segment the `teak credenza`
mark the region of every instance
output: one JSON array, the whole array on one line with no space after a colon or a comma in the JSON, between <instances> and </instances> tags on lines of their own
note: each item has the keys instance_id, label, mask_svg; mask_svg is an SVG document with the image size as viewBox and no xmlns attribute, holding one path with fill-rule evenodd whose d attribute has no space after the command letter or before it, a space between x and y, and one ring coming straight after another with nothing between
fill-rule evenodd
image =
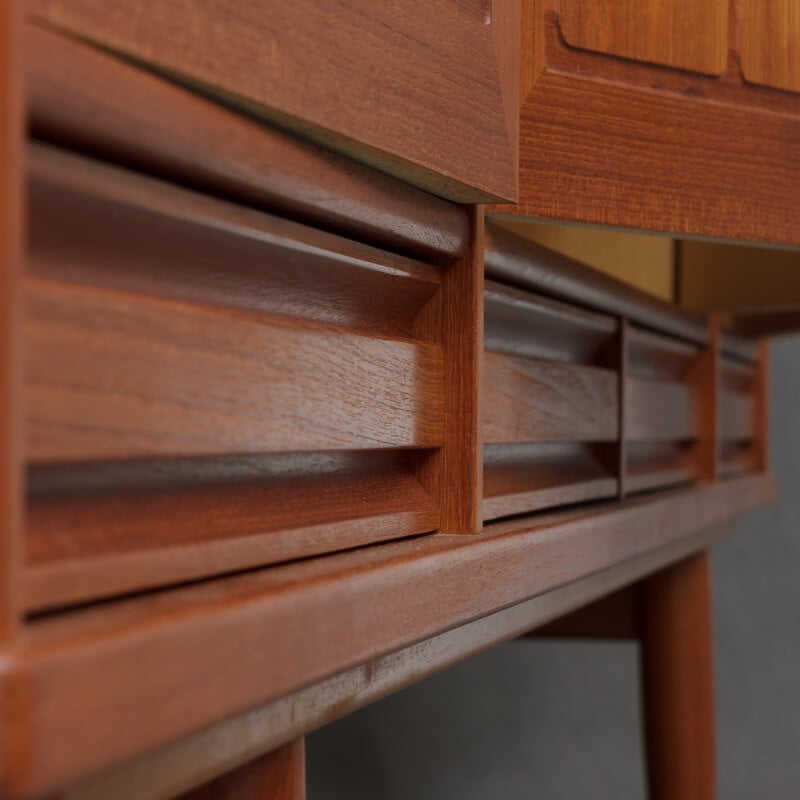
<instances>
[{"instance_id":1,"label":"teak credenza","mask_svg":"<svg viewBox=\"0 0 800 800\"><path fill-rule=\"evenodd\" d=\"M127 9L31 0L26 21L13 2L0 12L0 103L6 112L0 135L0 347L0 711L0 795L21 798L303 797L303 734L483 649L551 623L565 630L611 619L642 642L652 797L713 795L713 742L707 563L702 551L725 531L723 523L774 497L768 466L767 353L765 345L721 329L718 318L683 311L510 232L486 216L480 201L515 199L516 55L504 50L517 4L497 2L494 20L445 6L474 47L440 85L416 86L410 103L430 107L426 127L451 120L466 149L413 138L413 114L400 127L348 128L334 103L319 105L312 143L296 119L294 86L273 97L255 75L230 99L243 64L214 65L199 50L187 76L177 69L156 29L141 21L144 38L126 46ZM377 23L360 45L409 59L406 83L415 79L413 36L392 37ZM431 99L448 90L461 106L456 120ZM432 34L444 66L462 49ZM411 25L427 30L435 17L429 9ZM480 110L488 113L473 139L467 133ZM267 122L251 106L275 107ZM351 102L364 87L346 85Z\"/></svg>"}]
</instances>

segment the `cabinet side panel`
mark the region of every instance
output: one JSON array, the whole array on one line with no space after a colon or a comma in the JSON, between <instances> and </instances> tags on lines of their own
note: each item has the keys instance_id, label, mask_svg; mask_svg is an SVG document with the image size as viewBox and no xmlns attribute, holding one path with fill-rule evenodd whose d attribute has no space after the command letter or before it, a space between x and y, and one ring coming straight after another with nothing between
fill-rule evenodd
<instances>
[{"instance_id":1,"label":"cabinet side panel","mask_svg":"<svg viewBox=\"0 0 800 800\"><path fill-rule=\"evenodd\" d=\"M0 641L10 638L16 626L16 583L19 547L20 476L17 456L18 414L16 385L19 372L18 343L16 319L16 298L22 250L22 147L23 125L22 90L20 68L19 16L16 2L0 4L0 150Z\"/></svg>"}]
</instances>

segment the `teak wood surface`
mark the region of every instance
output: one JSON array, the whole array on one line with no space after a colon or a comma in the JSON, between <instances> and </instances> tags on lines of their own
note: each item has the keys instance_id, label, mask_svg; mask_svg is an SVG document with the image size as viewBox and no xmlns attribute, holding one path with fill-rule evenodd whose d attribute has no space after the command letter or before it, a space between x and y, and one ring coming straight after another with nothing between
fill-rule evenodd
<instances>
[{"instance_id":1,"label":"teak wood surface","mask_svg":"<svg viewBox=\"0 0 800 800\"><path fill-rule=\"evenodd\" d=\"M800 170L800 95L747 83L747 63L763 65L774 83L785 83L797 56L797 22L787 16L786 5L750 0L706 3L578 0L523 0L520 120L520 185L518 205L494 207L499 213L684 234L800 246L800 208L795 200ZM720 76L687 71L685 56L720 54L727 54ZM678 10L691 5L693 15L729 12L729 19L722 29L718 21L688 29ZM638 52L629 37L638 32L636 19L659 20L658 32L644 27L648 52ZM682 62L681 70L634 59L645 58ZM757 38L758 46L740 49L740 35L745 43ZM745 54L771 53L766 62ZM607 52L596 52L571 46L573 42ZM624 9L633 12L622 24L618 20ZM588 19L599 19L603 24L588 28ZM576 12L586 10L595 15L585 19Z\"/></svg>"},{"instance_id":2,"label":"teak wood surface","mask_svg":"<svg viewBox=\"0 0 800 800\"><path fill-rule=\"evenodd\" d=\"M331 5L310 0L265 5L258 0L230 0L202 5L185 0L164 3L157 0L110 6L103 0L29 0L28 13L38 21L193 86L250 116L267 120L458 202L517 199L518 0L496 0L488 6L482 1L378 5L370 0L351 0Z\"/></svg>"},{"instance_id":3,"label":"teak wood surface","mask_svg":"<svg viewBox=\"0 0 800 800\"><path fill-rule=\"evenodd\" d=\"M461 207L263 124L186 75L159 74L56 29L76 19L161 43L171 41L169 29L128 28L128 8L36 1L27 24L27 98L15 47L3 50L0 99L12 111L0 141L0 180L2 381L0 564L2 568L0 792L9 797L175 797L288 743L345 712L684 558L720 536L716 525L770 500L775 489L766 464L766 352L751 340L720 333L715 319L677 309L485 222L482 206ZM495 80L493 54L513 28L497 2L489 26L484 5L468 2L420 12L411 28L433 37L448 20L465 21L479 46L458 56L485 67L466 111ZM255 765L202 792L238 791L281 772ZM20 41L14 2L0 11L0 41ZM258 75L239 75L242 54L224 45L233 77L258 83ZM298 748L274 756L298 777ZM439 47L463 46L456 23ZM505 95L501 114L508 125L517 112ZM651 399L661 391L675 401L660 411ZM25 99L32 119L26 143L21 108ZM225 43L239 20L219 23ZM477 171L456 147L448 155ZM344 113L333 92L324 102Z\"/></svg>"}]
</instances>

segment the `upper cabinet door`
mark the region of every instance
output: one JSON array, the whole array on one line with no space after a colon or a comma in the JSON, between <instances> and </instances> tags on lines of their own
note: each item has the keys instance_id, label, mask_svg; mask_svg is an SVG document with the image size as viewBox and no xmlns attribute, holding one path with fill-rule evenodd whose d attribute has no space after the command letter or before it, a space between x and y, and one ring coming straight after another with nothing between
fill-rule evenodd
<instances>
[{"instance_id":1,"label":"upper cabinet door","mask_svg":"<svg viewBox=\"0 0 800 800\"><path fill-rule=\"evenodd\" d=\"M728 0L660 0L613 0L561 0L560 28L565 41L571 46L630 59L715 75L721 74L725 69L727 56Z\"/></svg>"},{"instance_id":2,"label":"upper cabinet door","mask_svg":"<svg viewBox=\"0 0 800 800\"><path fill-rule=\"evenodd\" d=\"M750 82L780 89L800 92L800 4L795 0L742 0L741 53L741 64L744 78Z\"/></svg>"},{"instance_id":3,"label":"upper cabinet door","mask_svg":"<svg viewBox=\"0 0 800 800\"><path fill-rule=\"evenodd\" d=\"M797 87L800 2L771 0L523 0L520 127L520 192L517 206L504 205L494 210L543 219L629 227L668 233L800 246L800 94L754 84L758 80L784 89Z\"/></svg>"},{"instance_id":4,"label":"upper cabinet door","mask_svg":"<svg viewBox=\"0 0 800 800\"><path fill-rule=\"evenodd\" d=\"M446 0L418 2L364 0L268 2L260 0L144 0L117 3L104 0L28 0L30 17L138 62L252 114L257 115L448 198L466 202L517 199L517 172L519 0Z\"/></svg>"}]
</instances>

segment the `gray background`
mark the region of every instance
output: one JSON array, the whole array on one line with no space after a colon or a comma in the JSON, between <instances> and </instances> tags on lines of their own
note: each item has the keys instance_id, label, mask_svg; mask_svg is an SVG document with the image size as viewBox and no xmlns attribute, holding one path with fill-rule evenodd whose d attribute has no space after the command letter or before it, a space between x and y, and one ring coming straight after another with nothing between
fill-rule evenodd
<instances>
[{"instance_id":1,"label":"gray background","mask_svg":"<svg viewBox=\"0 0 800 800\"><path fill-rule=\"evenodd\" d=\"M505 644L325 728L308 738L309 800L379 799L448 800L539 798L644 798L636 649L633 644L525 641ZM800 797L800 404L800 337L775 341L772 351L772 467L779 483L779 503L740 520L736 536L718 545L713 552L719 796L724 800Z\"/></svg>"}]
</instances>

